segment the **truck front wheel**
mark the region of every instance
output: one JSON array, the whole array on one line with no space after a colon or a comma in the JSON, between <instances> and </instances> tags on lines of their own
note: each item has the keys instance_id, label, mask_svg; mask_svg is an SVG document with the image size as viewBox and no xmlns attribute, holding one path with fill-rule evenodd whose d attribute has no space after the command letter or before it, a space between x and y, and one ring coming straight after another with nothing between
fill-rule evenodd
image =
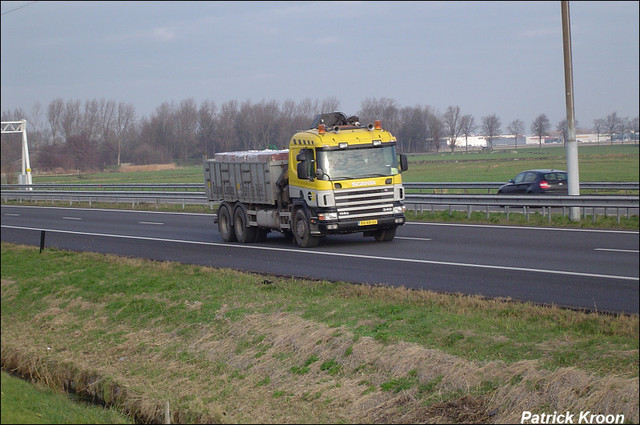
<instances>
[{"instance_id":1,"label":"truck front wheel","mask_svg":"<svg viewBox=\"0 0 640 425\"><path fill-rule=\"evenodd\" d=\"M392 228L382 229L378 230L374 233L374 237L376 241L381 242L390 241L394 239L396 232L396 228L394 227Z\"/></svg>"},{"instance_id":2,"label":"truck front wheel","mask_svg":"<svg viewBox=\"0 0 640 425\"><path fill-rule=\"evenodd\" d=\"M223 203L220 207L218 211L218 230L222 237L225 242L235 242L237 239L233 228L231 214L229 209L227 205Z\"/></svg>"},{"instance_id":3,"label":"truck front wheel","mask_svg":"<svg viewBox=\"0 0 640 425\"><path fill-rule=\"evenodd\" d=\"M319 238L311 235L310 232L310 225L306 215L303 209L298 209L295 214L294 218L293 227L293 232L295 239L296 244L300 247L305 248L318 246L319 242Z\"/></svg>"},{"instance_id":4,"label":"truck front wheel","mask_svg":"<svg viewBox=\"0 0 640 425\"><path fill-rule=\"evenodd\" d=\"M249 227L249 222L248 215L246 209L243 205L240 205L235 208L234 213L234 225L235 235L238 242L243 243L252 243L256 241L256 237L257 227Z\"/></svg>"}]
</instances>

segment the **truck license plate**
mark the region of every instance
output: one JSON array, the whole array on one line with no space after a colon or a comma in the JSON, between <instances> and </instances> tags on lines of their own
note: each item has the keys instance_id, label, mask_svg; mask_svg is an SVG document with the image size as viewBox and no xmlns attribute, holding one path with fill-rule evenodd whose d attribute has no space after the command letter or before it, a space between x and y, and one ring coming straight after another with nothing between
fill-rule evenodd
<instances>
[{"instance_id":1,"label":"truck license plate","mask_svg":"<svg viewBox=\"0 0 640 425\"><path fill-rule=\"evenodd\" d=\"M379 222L376 220L362 220L364 221L359 221L359 226L375 225Z\"/></svg>"}]
</instances>

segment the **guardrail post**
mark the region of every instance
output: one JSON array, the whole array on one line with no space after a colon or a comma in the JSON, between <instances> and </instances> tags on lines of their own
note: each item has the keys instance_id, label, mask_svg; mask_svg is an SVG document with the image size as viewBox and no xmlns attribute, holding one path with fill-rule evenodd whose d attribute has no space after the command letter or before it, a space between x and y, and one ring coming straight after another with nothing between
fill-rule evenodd
<instances>
[{"instance_id":1,"label":"guardrail post","mask_svg":"<svg viewBox=\"0 0 640 425\"><path fill-rule=\"evenodd\" d=\"M41 231L40 240L40 252L41 254L44 249L45 243L45 230Z\"/></svg>"}]
</instances>

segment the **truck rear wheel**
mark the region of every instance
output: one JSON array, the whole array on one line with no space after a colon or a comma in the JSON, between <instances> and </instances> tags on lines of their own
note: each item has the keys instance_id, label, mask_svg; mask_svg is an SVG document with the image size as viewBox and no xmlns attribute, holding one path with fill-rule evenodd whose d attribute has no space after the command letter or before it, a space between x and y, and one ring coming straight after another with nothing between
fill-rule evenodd
<instances>
[{"instance_id":1,"label":"truck rear wheel","mask_svg":"<svg viewBox=\"0 0 640 425\"><path fill-rule=\"evenodd\" d=\"M249 222L248 215L246 209L243 205L238 205L234 211L234 225L235 235L238 242L243 243L252 243L256 241L257 231L257 227L249 227Z\"/></svg>"},{"instance_id":2,"label":"truck rear wheel","mask_svg":"<svg viewBox=\"0 0 640 425\"><path fill-rule=\"evenodd\" d=\"M319 238L311 235L310 232L310 225L306 215L303 209L298 209L295 214L294 218L293 227L293 232L296 244L300 247L305 248L318 246L319 242Z\"/></svg>"},{"instance_id":3,"label":"truck rear wheel","mask_svg":"<svg viewBox=\"0 0 640 425\"><path fill-rule=\"evenodd\" d=\"M218 214L218 230L222 237L225 242L234 242L237 240L236 237L232 222L231 214L229 208L225 203L219 207Z\"/></svg>"},{"instance_id":4,"label":"truck rear wheel","mask_svg":"<svg viewBox=\"0 0 640 425\"><path fill-rule=\"evenodd\" d=\"M395 236L396 232L396 228L394 226L393 228L383 229L377 230L374 235L375 240L379 242L384 242L393 240Z\"/></svg>"}]
</instances>

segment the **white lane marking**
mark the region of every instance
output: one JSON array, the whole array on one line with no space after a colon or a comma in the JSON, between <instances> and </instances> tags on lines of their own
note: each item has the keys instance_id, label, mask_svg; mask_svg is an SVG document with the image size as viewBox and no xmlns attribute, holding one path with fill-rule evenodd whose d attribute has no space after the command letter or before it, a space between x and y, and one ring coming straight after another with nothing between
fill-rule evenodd
<instances>
[{"instance_id":1,"label":"white lane marking","mask_svg":"<svg viewBox=\"0 0 640 425\"><path fill-rule=\"evenodd\" d=\"M164 223L162 222L158 222L142 221L137 222L140 224L149 225L164 225Z\"/></svg>"},{"instance_id":2,"label":"white lane marking","mask_svg":"<svg viewBox=\"0 0 640 425\"><path fill-rule=\"evenodd\" d=\"M562 231L571 232L584 232L607 233L639 234L640 232L631 230L594 229L580 228L564 228L546 227L524 226L498 225L476 224L450 223L424 222L417 222L407 221L405 225L439 226L464 227L493 228L501 229L536 230Z\"/></svg>"},{"instance_id":3,"label":"white lane marking","mask_svg":"<svg viewBox=\"0 0 640 425\"><path fill-rule=\"evenodd\" d=\"M130 239L191 244L209 246L217 246L224 247L228 249L246 249L285 252L294 252L299 254L320 255L339 257L343 257L412 263L440 265L474 268L530 272L574 276L640 281L640 277L611 275L555 270L551 270L516 267L452 262L391 257L385 257L369 255L341 253L313 250L303 250L287 248L270 247L254 245L225 243L205 242L160 238L83 232L15 226L7 226L3 225L0 227L24 230L46 231L91 236L97 236Z\"/></svg>"},{"instance_id":4,"label":"white lane marking","mask_svg":"<svg viewBox=\"0 0 640 425\"><path fill-rule=\"evenodd\" d=\"M426 241L431 241L432 239L433 238L428 238L410 237L402 237L396 236L395 239L413 240Z\"/></svg>"},{"instance_id":5,"label":"white lane marking","mask_svg":"<svg viewBox=\"0 0 640 425\"><path fill-rule=\"evenodd\" d=\"M20 214L14 213L7 213L3 215L7 216L20 216Z\"/></svg>"},{"instance_id":6,"label":"white lane marking","mask_svg":"<svg viewBox=\"0 0 640 425\"><path fill-rule=\"evenodd\" d=\"M82 220L82 218L78 217L74 217L66 216L61 218L64 220Z\"/></svg>"},{"instance_id":7,"label":"white lane marking","mask_svg":"<svg viewBox=\"0 0 640 425\"><path fill-rule=\"evenodd\" d=\"M596 248L593 250L598 251L616 252L625 253L639 253L640 251L638 250L617 249L600 248Z\"/></svg>"},{"instance_id":8,"label":"white lane marking","mask_svg":"<svg viewBox=\"0 0 640 425\"><path fill-rule=\"evenodd\" d=\"M478 224L447 223L425 222L420 222L406 221L405 225L445 226L462 227L492 228L509 229L544 230L557 231L582 232L613 233L638 234L640 231L624 230L591 229L583 228L558 228L546 227L524 226L494 225ZM8 205L3 205L2 208L39 208L71 210L112 212L158 214L183 215L204 216L214 218L216 213L198 213L176 212L154 211L96 208L51 207L49 206L30 206Z\"/></svg>"},{"instance_id":9,"label":"white lane marking","mask_svg":"<svg viewBox=\"0 0 640 425\"><path fill-rule=\"evenodd\" d=\"M138 210L117 209L99 208L86 208L64 207L38 206L14 205L2 205L2 208L25 208L38 209L36 208L45 209L53 209L85 211L116 212L129 213L155 214L178 215L184 215L203 216L212 217L216 214L212 213L199 213L177 212Z\"/></svg>"}]
</instances>

